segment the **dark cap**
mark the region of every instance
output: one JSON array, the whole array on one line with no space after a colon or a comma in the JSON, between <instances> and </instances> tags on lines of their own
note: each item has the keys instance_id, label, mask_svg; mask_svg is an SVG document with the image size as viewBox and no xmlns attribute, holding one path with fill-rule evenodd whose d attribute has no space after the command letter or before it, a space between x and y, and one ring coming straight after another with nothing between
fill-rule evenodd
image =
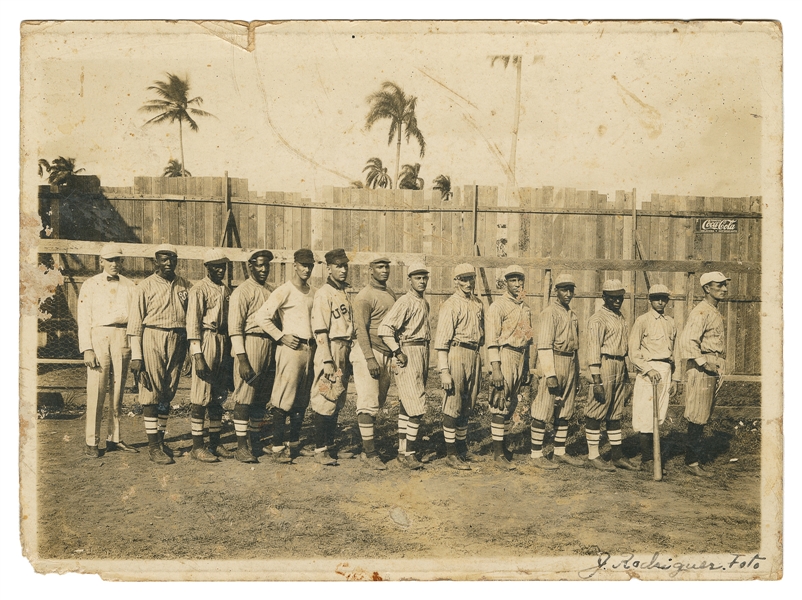
<instances>
[{"instance_id":1,"label":"dark cap","mask_svg":"<svg viewBox=\"0 0 802 600\"><path fill-rule=\"evenodd\" d=\"M251 251L248 255L248 260L253 261L260 256L266 257L267 261L272 261L274 257L273 253L269 250L263 249L258 249Z\"/></svg>"},{"instance_id":2,"label":"dark cap","mask_svg":"<svg viewBox=\"0 0 802 600\"><path fill-rule=\"evenodd\" d=\"M294 262L301 264L306 264L315 263L315 258L313 252L309 249L304 248L294 251Z\"/></svg>"},{"instance_id":3,"label":"dark cap","mask_svg":"<svg viewBox=\"0 0 802 600\"><path fill-rule=\"evenodd\" d=\"M349 261L344 249L340 248L338 249L334 249L326 253L325 256L326 264L333 264L337 265L342 264L350 262Z\"/></svg>"},{"instance_id":4,"label":"dark cap","mask_svg":"<svg viewBox=\"0 0 802 600\"><path fill-rule=\"evenodd\" d=\"M390 265L391 261L388 257L380 257L374 259L370 261L369 265L386 264Z\"/></svg>"}]
</instances>

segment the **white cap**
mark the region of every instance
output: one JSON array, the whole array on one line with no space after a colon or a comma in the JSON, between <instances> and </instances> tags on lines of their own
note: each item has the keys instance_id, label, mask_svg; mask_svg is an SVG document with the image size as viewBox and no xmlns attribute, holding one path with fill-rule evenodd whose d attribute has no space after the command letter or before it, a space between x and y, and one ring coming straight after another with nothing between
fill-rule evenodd
<instances>
[{"instance_id":1,"label":"white cap","mask_svg":"<svg viewBox=\"0 0 802 600\"><path fill-rule=\"evenodd\" d=\"M422 263L413 263L408 266L408 270L407 273L409 277L416 274L429 274L430 270Z\"/></svg>"},{"instance_id":2,"label":"white cap","mask_svg":"<svg viewBox=\"0 0 802 600\"><path fill-rule=\"evenodd\" d=\"M103 246L100 252L100 258L106 259L117 258L123 257L123 253L121 248L118 244L114 243L110 243Z\"/></svg>"},{"instance_id":3,"label":"white cap","mask_svg":"<svg viewBox=\"0 0 802 600\"><path fill-rule=\"evenodd\" d=\"M655 284L649 288L649 296L660 295L665 295L667 296L671 294L668 287L662 284Z\"/></svg>"},{"instance_id":4,"label":"white cap","mask_svg":"<svg viewBox=\"0 0 802 600\"><path fill-rule=\"evenodd\" d=\"M714 282L722 283L731 280L720 272L708 272L701 275L700 280L700 285L703 286L709 283Z\"/></svg>"},{"instance_id":5,"label":"white cap","mask_svg":"<svg viewBox=\"0 0 802 600\"><path fill-rule=\"evenodd\" d=\"M462 276L469 275L476 276L475 268L471 264L465 263L461 263L454 267L453 273L455 278Z\"/></svg>"},{"instance_id":6,"label":"white cap","mask_svg":"<svg viewBox=\"0 0 802 600\"><path fill-rule=\"evenodd\" d=\"M203 260L203 264L217 263L222 262L228 262L228 259L222 250L214 248L208 250L204 253Z\"/></svg>"},{"instance_id":7,"label":"white cap","mask_svg":"<svg viewBox=\"0 0 802 600\"><path fill-rule=\"evenodd\" d=\"M559 287L576 286L574 279L571 275L567 274L561 274L557 276L557 277L554 283L554 287Z\"/></svg>"},{"instance_id":8,"label":"white cap","mask_svg":"<svg viewBox=\"0 0 802 600\"><path fill-rule=\"evenodd\" d=\"M519 275L525 277L524 271L522 267L518 265L509 265L504 271L504 275L505 279L512 275Z\"/></svg>"},{"instance_id":9,"label":"white cap","mask_svg":"<svg viewBox=\"0 0 802 600\"><path fill-rule=\"evenodd\" d=\"M172 254L177 256L177 250L174 245L165 243L158 246L155 250L154 254Z\"/></svg>"},{"instance_id":10,"label":"white cap","mask_svg":"<svg viewBox=\"0 0 802 600\"><path fill-rule=\"evenodd\" d=\"M604 282L602 290L603 292L612 293L624 293L625 289L621 281L616 279L612 279Z\"/></svg>"}]
</instances>

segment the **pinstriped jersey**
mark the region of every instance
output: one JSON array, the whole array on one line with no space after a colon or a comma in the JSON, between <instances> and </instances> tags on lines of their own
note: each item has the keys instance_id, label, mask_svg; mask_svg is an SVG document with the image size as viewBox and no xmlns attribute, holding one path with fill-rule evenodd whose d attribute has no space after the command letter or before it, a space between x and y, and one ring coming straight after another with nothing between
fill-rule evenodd
<instances>
[{"instance_id":1,"label":"pinstriped jersey","mask_svg":"<svg viewBox=\"0 0 802 600\"><path fill-rule=\"evenodd\" d=\"M577 351L579 347L579 335L578 318L573 311L564 307L557 299L553 299L550 305L543 310L540 315L540 325L538 339L538 349L548 350L552 349L561 352L570 352Z\"/></svg>"},{"instance_id":2,"label":"pinstriped jersey","mask_svg":"<svg viewBox=\"0 0 802 600\"><path fill-rule=\"evenodd\" d=\"M351 304L344 289L349 285L345 282L342 288L330 278L315 294L311 316L313 332L316 334L321 333L327 333L330 339L344 339L351 340L354 336L354 329Z\"/></svg>"},{"instance_id":3,"label":"pinstriped jersey","mask_svg":"<svg viewBox=\"0 0 802 600\"><path fill-rule=\"evenodd\" d=\"M267 300L273 290L268 284L262 285L250 277L231 293L229 304L228 325L229 336L238 336L253 333L263 334L264 332L255 316L257 311Z\"/></svg>"},{"instance_id":4,"label":"pinstriped jersey","mask_svg":"<svg viewBox=\"0 0 802 600\"><path fill-rule=\"evenodd\" d=\"M704 300L695 306L689 315L678 341L677 353L680 359L694 359L701 358L704 353L718 353L723 356L725 352L725 333L723 317L716 307Z\"/></svg>"},{"instance_id":5,"label":"pinstriped jersey","mask_svg":"<svg viewBox=\"0 0 802 600\"><path fill-rule=\"evenodd\" d=\"M601 364L601 354L616 356L625 356L627 352L628 324L623 316L619 312L618 315L604 306L588 319L588 357L589 365L596 365Z\"/></svg>"},{"instance_id":6,"label":"pinstriped jersey","mask_svg":"<svg viewBox=\"0 0 802 600\"><path fill-rule=\"evenodd\" d=\"M533 339L531 311L525 301L519 300L507 292L491 305L488 310L487 327L487 340L488 348L508 345L520 348L529 345Z\"/></svg>"},{"instance_id":7,"label":"pinstriped jersey","mask_svg":"<svg viewBox=\"0 0 802 600\"><path fill-rule=\"evenodd\" d=\"M452 341L482 345L484 341L484 307L477 297L472 295L467 299L457 291L443 303L440 310L435 340L435 348L439 350L447 350Z\"/></svg>"},{"instance_id":8,"label":"pinstriped jersey","mask_svg":"<svg viewBox=\"0 0 802 600\"><path fill-rule=\"evenodd\" d=\"M202 340L202 330L207 330L220 333L227 334L227 316L229 300L231 293L227 285L223 284L217 285L207 276L189 291L187 314L187 340Z\"/></svg>"},{"instance_id":9,"label":"pinstriped jersey","mask_svg":"<svg viewBox=\"0 0 802 600\"><path fill-rule=\"evenodd\" d=\"M186 328L186 312L188 301L188 294L191 284L182 277L176 275L172 281L166 279L155 273L141 282L136 288L137 292L131 306L127 331L129 336L141 336L145 325L160 328Z\"/></svg>"},{"instance_id":10,"label":"pinstriped jersey","mask_svg":"<svg viewBox=\"0 0 802 600\"><path fill-rule=\"evenodd\" d=\"M418 296L415 292L410 290L398 299L384 317L378 329L378 336L393 337L398 341L429 341L431 337L429 319L429 304L425 299Z\"/></svg>"}]
</instances>

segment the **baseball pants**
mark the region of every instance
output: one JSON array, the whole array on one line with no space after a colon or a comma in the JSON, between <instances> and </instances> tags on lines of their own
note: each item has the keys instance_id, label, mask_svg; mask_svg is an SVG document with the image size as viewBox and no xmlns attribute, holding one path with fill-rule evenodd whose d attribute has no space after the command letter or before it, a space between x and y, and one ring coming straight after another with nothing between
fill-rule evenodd
<instances>
[{"instance_id":1,"label":"baseball pants","mask_svg":"<svg viewBox=\"0 0 802 600\"><path fill-rule=\"evenodd\" d=\"M100 367L87 370L86 445L97 446L100 439L100 432L106 395L108 390L110 398L107 439L114 442L120 442L120 423L122 407L122 400L131 353L125 327L93 327L91 333L93 349Z\"/></svg>"},{"instance_id":2,"label":"baseball pants","mask_svg":"<svg viewBox=\"0 0 802 600\"><path fill-rule=\"evenodd\" d=\"M244 346L249 363L256 374L255 378L250 382L243 380L239 373L238 365L234 365L233 372L235 388L232 397L236 404L260 406L264 407L270 398L273 386L274 372L270 369L274 351L273 341L266 337L245 334L244 339Z\"/></svg>"},{"instance_id":3,"label":"baseball pants","mask_svg":"<svg viewBox=\"0 0 802 600\"><path fill-rule=\"evenodd\" d=\"M223 404L227 396L226 381L226 375L224 369L224 359L230 350L227 336L223 334L204 329L202 333L201 347L204 358L210 372L208 376L202 379L195 373L194 362L192 367L193 371L190 393L190 400L191 404L207 407L210 403Z\"/></svg>"},{"instance_id":4,"label":"baseball pants","mask_svg":"<svg viewBox=\"0 0 802 600\"><path fill-rule=\"evenodd\" d=\"M400 401L408 417L422 416L425 412L426 398L425 388L428 376L430 354L428 345L420 346L408 346L402 344L402 350L409 360L405 368L395 367L394 372L394 378L398 391Z\"/></svg>"},{"instance_id":5,"label":"baseball pants","mask_svg":"<svg viewBox=\"0 0 802 600\"><path fill-rule=\"evenodd\" d=\"M579 368L577 356L562 356L555 353L554 358L555 373L559 384L563 391L563 403L559 413L558 418L569 420L573 417L579 385ZM556 397L549 393L546 376L542 376L539 382L537 394L531 405L531 418L547 423L551 421L555 411L555 401Z\"/></svg>"},{"instance_id":6,"label":"baseball pants","mask_svg":"<svg viewBox=\"0 0 802 600\"><path fill-rule=\"evenodd\" d=\"M632 406L632 427L634 431L642 433L653 433L653 387L650 379L643 373L639 373L635 379ZM659 361L649 361L647 370L655 370L660 374L661 379L658 385L658 397L659 425L664 422L668 409L672 370L670 363Z\"/></svg>"},{"instance_id":7,"label":"baseball pants","mask_svg":"<svg viewBox=\"0 0 802 600\"><path fill-rule=\"evenodd\" d=\"M717 382L717 378L706 373L702 369L694 360L688 360L686 367L685 406L685 417L689 422L701 425L706 425L710 418L715 404L715 394ZM706 357L708 361L716 361L720 368L723 362L712 357Z\"/></svg>"},{"instance_id":8,"label":"baseball pants","mask_svg":"<svg viewBox=\"0 0 802 600\"><path fill-rule=\"evenodd\" d=\"M518 395L526 373L525 352L517 352L505 347L499 349L501 370L504 382L504 388L500 390L491 385L490 390L490 412L494 415L502 415L507 419L515 412L518 402ZM506 399L504 409L494 407L494 398L498 395L503 395Z\"/></svg>"},{"instance_id":9,"label":"baseball pants","mask_svg":"<svg viewBox=\"0 0 802 600\"><path fill-rule=\"evenodd\" d=\"M345 402L350 374L351 374L350 361L351 343L347 341L335 340L330 340L331 353L336 369L342 372L341 383L345 389L337 401L333 402L324 397L320 392L321 380L324 376L323 363L324 365L323 355L319 348L315 353L314 360L314 366L315 376L312 387L311 406L315 413L325 416L337 416Z\"/></svg>"},{"instance_id":10,"label":"baseball pants","mask_svg":"<svg viewBox=\"0 0 802 600\"><path fill-rule=\"evenodd\" d=\"M275 352L276 372L271 397L271 405L286 412L305 412L309 404L311 391L314 375L314 346L311 347L307 344L301 344L298 349L294 350L284 345L277 345Z\"/></svg>"},{"instance_id":11,"label":"baseball pants","mask_svg":"<svg viewBox=\"0 0 802 600\"><path fill-rule=\"evenodd\" d=\"M593 385L589 387L588 399L585 409L585 416L592 419L613 421L622 419L625 388L626 363L624 359L610 358L603 356L601 364L601 373L605 396L605 403L598 403L593 394Z\"/></svg>"},{"instance_id":12,"label":"baseball pants","mask_svg":"<svg viewBox=\"0 0 802 600\"><path fill-rule=\"evenodd\" d=\"M157 404L168 408L176 393L188 346L185 330L168 330L145 327L143 334L143 356L145 369L149 376L152 383L152 390L147 390L141 383L139 401L143 406Z\"/></svg>"},{"instance_id":13,"label":"baseball pants","mask_svg":"<svg viewBox=\"0 0 802 600\"><path fill-rule=\"evenodd\" d=\"M467 419L471 414L475 405L478 394L481 377L481 361L479 352L458 346L452 346L449 350L448 360L449 368L454 384L453 391L445 393L442 410L443 414L456 419L462 418Z\"/></svg>"},{"instance_id":14,"label":"baseball pants","mask_svg":"<svg viewBox=\"0 0 802 600\"><path fill-rule=\"evenodd\" d=\"M375 417L379 410L385 403L391 380L391 368L393 363L392 358L374 349L372 351L380 369L379 379L373 379L368 371L366 358L362 349L359 344L355 344L350 355L357 398L356 404L357 414L364 413Z\"/></svg>"}]
</instances>

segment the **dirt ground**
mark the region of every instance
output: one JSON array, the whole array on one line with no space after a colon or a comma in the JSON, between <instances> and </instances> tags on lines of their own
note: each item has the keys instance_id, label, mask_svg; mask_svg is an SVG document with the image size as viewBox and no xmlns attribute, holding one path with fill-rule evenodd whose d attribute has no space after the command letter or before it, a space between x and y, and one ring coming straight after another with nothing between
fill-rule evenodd
<instances>
[{"instance_id":1,"label":"dirt ground","mask_svg":"<svg viewBox=\"0 0 802 600\"><path fill-rule=\"evenodd\" d=\"M760 540L760 422L730 417L717 418L706 430L706 461L715 476L704 481L683 472L682 448L684 424L679 407L672 407L665 427L666 479L655 483L648 472L603 473L591 468L562 467L546 474L528 465L528 390L514 418L513 437L516 471L497 471L490 459L489 415L481 398L469 435L473 471L454 472L439 458L414 473L395 465L395 429L398 405L394 387L377 427L378 448L389 468L385 472L368 471L356 460L345 460L335 467L323 467L304 457L289 465L276 465L264 459L254 466L230 460L211 465L194 462L186 453L168 467L149 463L141 412L134 395L127 395L122 438L142 450L139 454L113 452L96 459L84 458L82 393L65 393L66 407L41 412L37 422L38 452L39 556L44 558L122 559L390 558L554 556L630 552L713 553L758 551ZM191 448L186 379L182 384L168 428L167 440L174 450ZM427 414L422 429L425 450L444 454L436 376L431 379ZM358 443L352 394L340 419L345 447ZM729 388L730 405L759 405L759 387ZM568 453L585 456L584 431L575 419L569 432ZM81 377L81 369L43 375L39 383ZM625 428L624 454L634 456L638 445L631 429ZM223 440L230 448L235 441L232 424L226 423ZM311 439L311 423L305 423L302 441ZM603 457L610 449L603 440Z\"/></svg>"}]
</instances>

